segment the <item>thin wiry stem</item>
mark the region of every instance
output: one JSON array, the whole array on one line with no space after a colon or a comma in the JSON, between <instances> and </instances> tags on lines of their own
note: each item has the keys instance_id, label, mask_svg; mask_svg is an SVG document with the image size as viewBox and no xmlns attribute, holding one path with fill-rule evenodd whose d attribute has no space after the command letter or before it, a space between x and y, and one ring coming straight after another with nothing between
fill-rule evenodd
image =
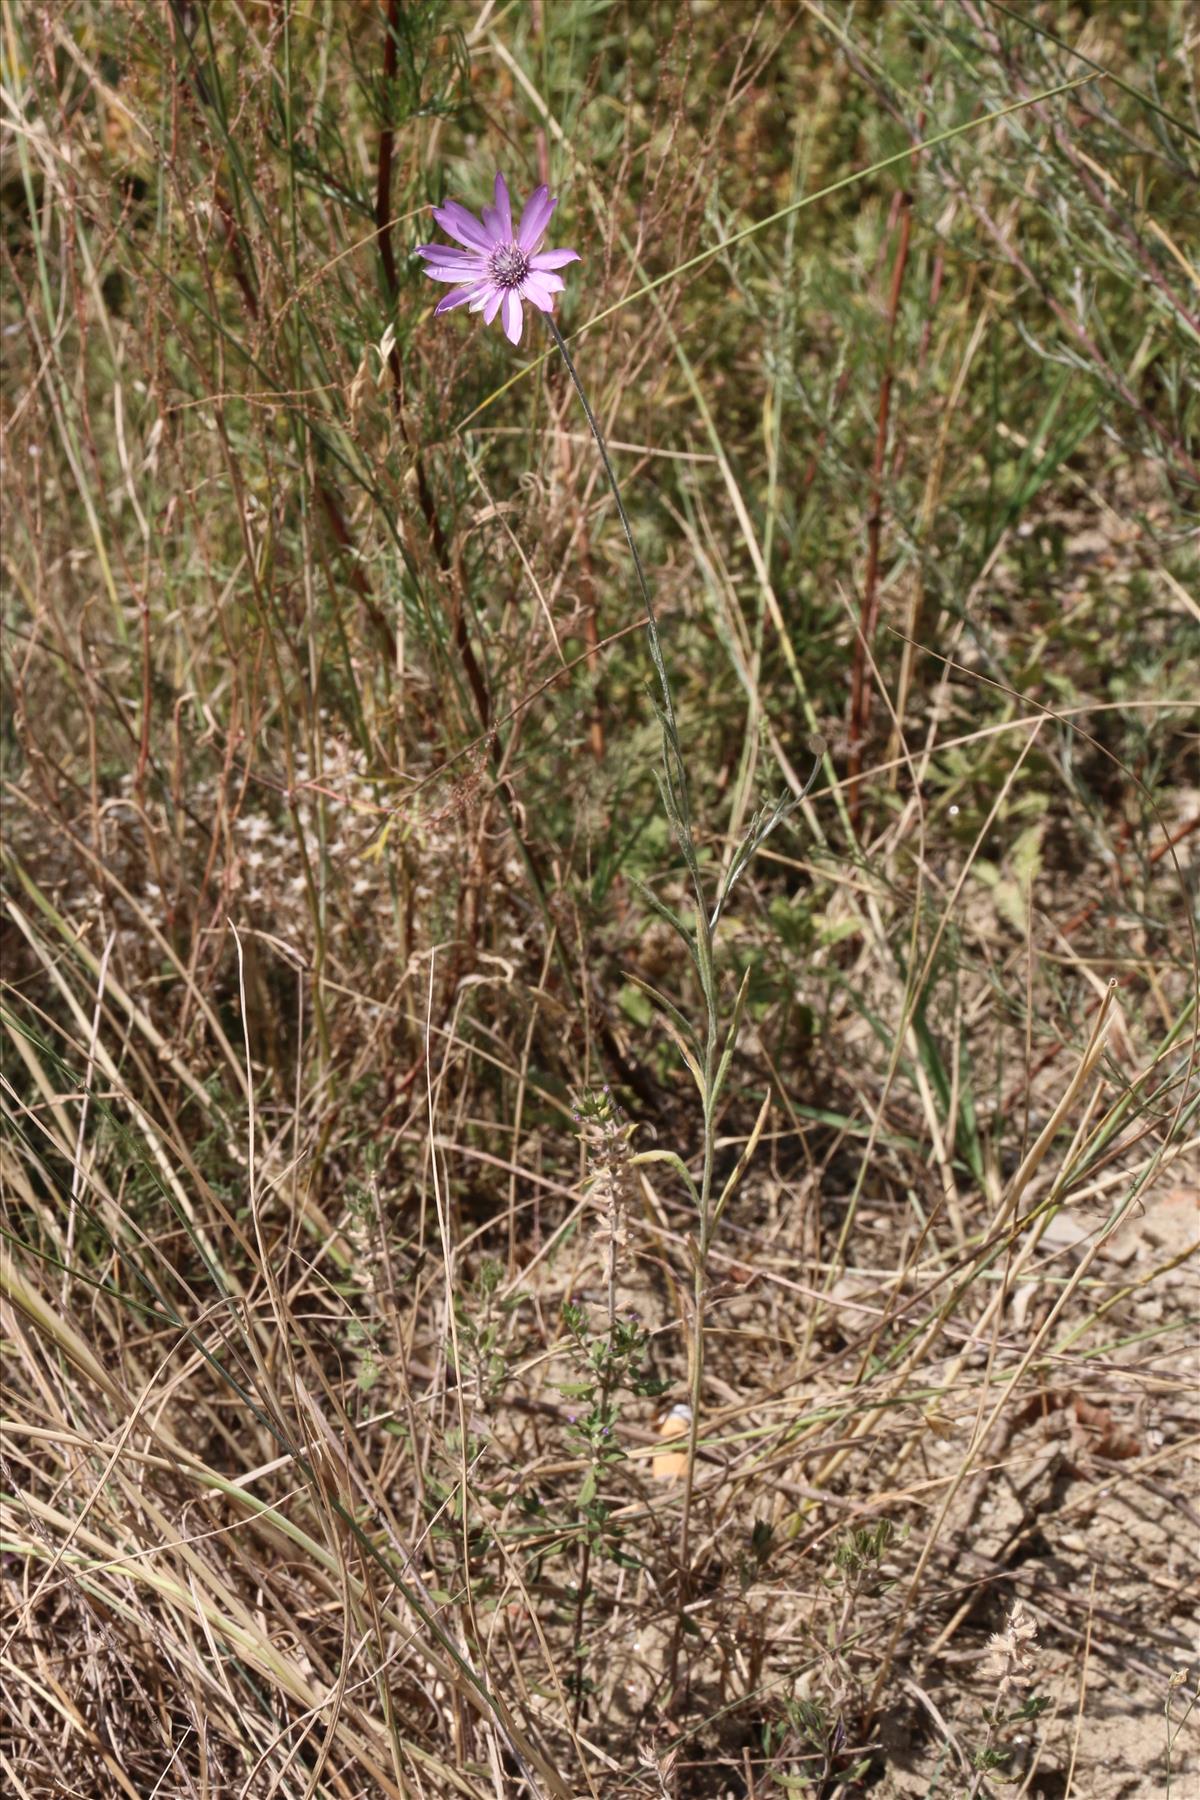
<instances>
[{"instance_id":1,"label":"thin wiry stem","mask_svg":"<svg viewBox=\"0 0 1200 1800\"><path fill-rule=\"evenodd\" d=\"M646 576L604 437L590 404L569 349L553 315L545 313L544 318L560 352L596 443L615 503L634 566L646 615L648 638L662 693L664 710L673 734L676 728L673 702L660 644L656 615Z\"/></svg>"},{"instance_id":2,"label":"thin wiry stem","mask_svg":"<svg viewBox=\"0 0 1200 1800\"><path fill-rule=\"evenodd\" d=\"M565 363L602 460L634 566L646 615L648 641L661 688L665 775L664 798L678 832L696 889L697 907L695 946L705 997L707 1025L702 1087L703 1119L703 1161L694 1277L688 1444L679 1544L679 1583L677 1612L670 1653L670 1686L675 1686L682 1641L685 1609L691 1592L690 1523L695 1482L703 1376L704 1340L712 1182L716 1123L716 1072L719 1044L719 1026L712 957L714 920L710 923L692 838L686 780L671 693L659 639L656 616L648 584L607 446L568 348L553 315L543 315Z\"/></svg>"}]
</instances>

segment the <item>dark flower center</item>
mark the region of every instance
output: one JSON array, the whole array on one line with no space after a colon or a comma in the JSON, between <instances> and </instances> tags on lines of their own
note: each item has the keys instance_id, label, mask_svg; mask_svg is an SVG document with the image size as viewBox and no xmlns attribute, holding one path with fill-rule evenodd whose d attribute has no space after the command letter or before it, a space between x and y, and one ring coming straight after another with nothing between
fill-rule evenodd
<instances>
[{"instance_id":1,"label":"dark flower center","mask_svg":"<svg viewBox=\"0 0 1200 1800\"><path fill-rule=\"evenodd\" d=\"M516 243L511 243L499 247L491 253L488 264L489 274L496 285L504 289L511 290L519 288L530 272L529 259Z\"/></svg>"}]
</instances>

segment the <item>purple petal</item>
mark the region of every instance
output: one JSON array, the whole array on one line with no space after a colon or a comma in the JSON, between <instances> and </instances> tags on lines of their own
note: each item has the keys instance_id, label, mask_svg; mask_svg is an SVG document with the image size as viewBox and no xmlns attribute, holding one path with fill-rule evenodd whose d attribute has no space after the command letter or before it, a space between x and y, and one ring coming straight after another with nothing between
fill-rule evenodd
<instances>
[{"instance_id":1,"label":"purple petal","mask_svg":"<svg viewBox=\"0 0 1200 1800\"><path fill-rule=\"evenodd\" d=\"M441 246L440 254L428 256L423 266L424 273L451 271L461 280L476 279L484 279L487 274L487 263L481 258L455 257L446 246Z\"/></svg>"},{"instance_id":2,"label":"purple petal","mask_svg":"<svg viewBox=\"0 0 1200 1800\"><path fill-rule=\"evenodd\" d=\"M483 317L485 325L491 325L495 318L504 298L505 290L494 284L483 305Z\"/></svg>"},{"instance_id":3,"label":"purple petal","mask_svg":"<svg viewBox=\"0 0 1200 1800\"><path fill-rule=\"evenodd\" d=\"M562 277L552 273L537 271L532 271L521 284L522 293L534 285L547 295L563 290L565 284Z\"/></svg>"},{"instance_id":4,"label":"purple petal","mask_svg":"<svg viewBox=\"0 0 1200 1800\"><path fill-rule=\"evenodd\" d=\"M527 301L544 313L551 313L554 309L554 298L552 293L540 285L535 278L528 278L522 284L520 291L522 299Z\"/></svg>"},{"instance_id":5,"label":"purple petal","mask_svg":"<svg viewBox=\"0 0 1200 1800\"><path fill-rule=\"evenodd\" d=\"M556 199L550 197L548 188L541 184L533 191L524 208L517 236L517 240L522 250L529 254L535 250L546 230L557 203Z\"/></svg>"},{"instance_id":6,"label":"purple petal","mask_svg":"<svg viewBox=\"0 0 1200 1800\"><path fill-rule=\"evenodd\" d=\"M435 316L439 316L450 310L473 300L478 292L477 285L473 284L454 288L445 296L441 299L435 309Z\"/></svg>"},{"instance_id":7,"label":"purple petal","mask_svg":"<svg viewBox=\"0 0 1200 1800\"><path fill-rule=\"evenodd\" d=\"M482 251L460 248L440 241L424 245L417 246L417 253L444 266L456 263L471 267L483 266L487 259Z\"/></svg>"},{"instance_id":8,"label":"purple petal","mask_svg":"<svg viewBox=\"0 0 1200 1800\"><path fill-rule=\"evenodd\" d=\"M569 249L557 249L537 252L530 257L530 266L533 270L541 272L553 270L565 266L571 262L581 260L579 253Z\"/></svg>"},{"instance_id":9,"label":"purple petal","mask_svg":"<svg viewBox=\"0 0 1200 1800\"><path fill-rule=\"evenodd\" d=\"M429 277L435 280L456 283L467 282L474 286L486 278L486 270L480 265L432 265L426 265L423 272Z\"/></svg>"},{"instance_id":10,"label":"purple petal","mask_svg":"<svg viewBox=\"0 0 1200 1800\"><path fill-rule=\"evenodd\" d=\"M510 289L505 294L503 304L503 326L505 333L513 345L518 345L521 339L523 323L523 313L519 297L515 290Z\"/></svg>"},{"instance_id":11,"label":"purple petal","mask_svg":"<svg viewBox=\"0 0 1200 1800\"><path fill-rule=\"evenodd\" d=\"M476 217L458 202L448 201L444 206L432 208L434 219L451 237L472 249L487 252L493 246L484 227Z\"/></svg>"}]
</instances>

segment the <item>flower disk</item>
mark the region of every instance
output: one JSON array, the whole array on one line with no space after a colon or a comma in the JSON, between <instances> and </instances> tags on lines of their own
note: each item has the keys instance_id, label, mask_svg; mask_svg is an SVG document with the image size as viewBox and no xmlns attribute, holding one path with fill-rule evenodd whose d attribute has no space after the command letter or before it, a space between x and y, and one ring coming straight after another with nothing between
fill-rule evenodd
<instances>
[{"instance_id":1,"label":"flower disk","mask_svg":"<svg viewBox=\"0 0 1200 1800\"><path fill-rule=\"evenodd\" d=\"M530 273L530 263L525 254L516 245L507 245L496 250L489 259L489 271L495 283L504 288L519 288Z\"/></svg>"},{"instance_id":2,"label":"flower disk","mask_svg":"<svg viewBox=\"0 0 1200 1800\"><path fill-rule=\"evenodd\" d=\"M464 304L473 312L482 312L486 325L500 315L504 331L514 346L521 341L525 300L546 314L554 311L554 295L565 286L557 270L580 258L573 249L543 250L541 245L557 202L544 184L535 189L524 207L518 227L514 230L510 196L502 175L496 173L493 205L484 208L481 220L456 201L433 209L435 219L456 245L430 244L417 247L430 278L451 284L451 291L437 304L437 315Z\"/></svg>"}]
</instances>

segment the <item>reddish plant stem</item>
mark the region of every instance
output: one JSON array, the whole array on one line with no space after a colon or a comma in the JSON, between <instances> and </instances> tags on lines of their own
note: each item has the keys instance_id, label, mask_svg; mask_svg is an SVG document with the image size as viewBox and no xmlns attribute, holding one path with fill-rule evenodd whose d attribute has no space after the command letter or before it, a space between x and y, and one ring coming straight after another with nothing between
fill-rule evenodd
<instances>
[{"instance_id":1,"label":"reddish plant stem","mask_svg":"<svg viewBox=\"0 0 1200 1800\"><path fill-rule=\"evenodd\" d=\"M214 187L214 205L225 227L225 249L229 257L235 279L250 317L257 323L260 316L260 306L256 287L250 272L244 248L242 231L230 200L218 182Z\"/></svg>"},{"instance_id":2,"label":"reddish plant stem","mask_svg":"<svg viewBox=\"0 0 1200 1800\"><path fill-rule=\"evenodd\" d=\"M378 156L375 204L375 220L379 250L389 297L394 301L399 286L394 247L391 236L390 199L392 167L394 151L394 129L391 123L390 104L390 90L396 76L398 64L398 35L400 15L399 0L388 0L383 72L385 121L381 131ZM397 387L399 383L399 357L393 348L389 361Z\"/></svg>"},{"instance_id":3,"label":"reddish plant stem","mask_svg":"<svg viewBox=\"0 0 1200 1800\"><path fill-rule=\"evenodd\" d=\"M386 291L393 308L399 298L399 275L392 236L391 189L396 134L390 116L389 91L397 73L400 0L387 0L383 73L385 114L378 147L374 220ZM452 560L423 460L413 447L405 416L402 365L398 347L393 343L388 356L394 416L403 442L412 454L418 502L439 567L447 577L452 573ZM454 640L481 724L487 727L491 714L490 696L468 634L462 605L451 599L451 618Z\"/></svg>"}]
</instances>

